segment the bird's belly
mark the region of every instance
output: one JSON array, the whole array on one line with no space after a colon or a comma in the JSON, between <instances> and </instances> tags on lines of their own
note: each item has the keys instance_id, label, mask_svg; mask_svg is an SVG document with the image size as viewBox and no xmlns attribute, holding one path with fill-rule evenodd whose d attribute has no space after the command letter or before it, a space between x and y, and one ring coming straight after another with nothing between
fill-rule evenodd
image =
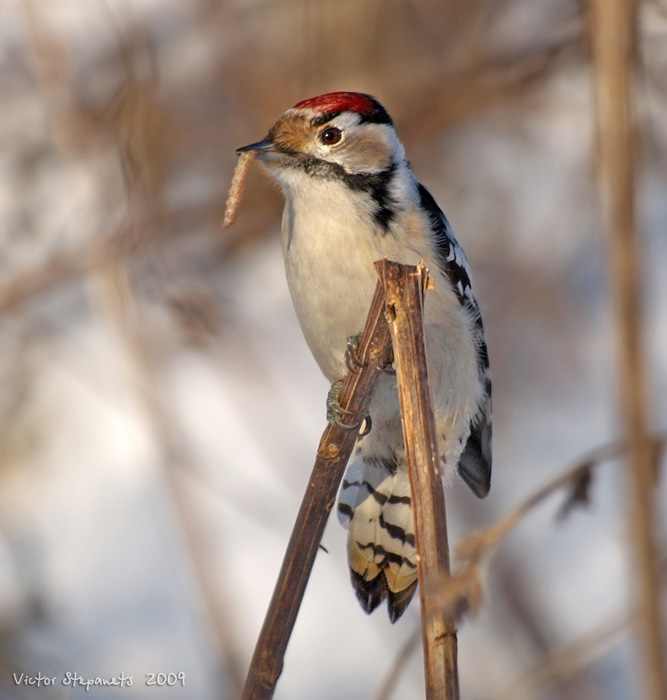
<instances>
[{"instance_id":1,"label":"bird's belly","mask_svg":"<svg viewBox=\"0 0 667 700\"><path fill-rule=\"evenodd\" d=\"M470 321L465 315L459 302L438 274L437 265L428 259L427 251L420 252L388 236L384 237L363 228L363 224L337 201L319 209L326 215L303 211L288 200L283 220L283 250L287 279L296 312L305 338L317 362L327 378L332 382L346 377L345 352L347 338L362 332L378 278L372 263L384 257L408 264L416 264L423 256L436 278L436 287L426 300L424 318L428 368L436 419L448 423L447 433L459 435L463 425L467 426L477 409L481 391L475 345ZM386 420L394 420L398 414L398 403L394 388L386 398ZM373 402L376 412L381 403L379 398Z\"/></svg>"},{"instance_id":2,"label":"bird's belly","mask_svg":"<svg viewBox=\"0 0 667 700\"><path fill-rule=\"evenodd\" d=\"M287 214L283 223L283 249L287 280L295 309L305 338L319 366L331 382L344 378L347 372L344 359L347 338L362 333L377 280L373 265L375 257L372 251L363 252L356 246L349 226L342 226L331 220L310 221L307 227L301 226L294 228L294 223Z\"/></svg>"}]
</instances>

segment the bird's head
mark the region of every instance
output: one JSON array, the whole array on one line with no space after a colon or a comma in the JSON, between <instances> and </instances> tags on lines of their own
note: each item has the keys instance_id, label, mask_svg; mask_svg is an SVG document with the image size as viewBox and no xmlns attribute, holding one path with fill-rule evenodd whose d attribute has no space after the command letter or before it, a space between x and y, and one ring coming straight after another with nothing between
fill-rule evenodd
<instances>
[{"instance_id":1,"label":"bird's head","mask_svg":"<svg viewBox=\"0 0 667 700\"><path fill-rule=\"evenodd\" d=\"M299 102L281 116L271 128L264 140L238 149L237 153L252 151L279 180L284 182L300 171L319 177L333 177L343 179L347 176L382 173L396 166L404 157L403 149L395 134L391 118L383 106L370 95L351 92L332 92Z\"/></svg>"}]
</instances>

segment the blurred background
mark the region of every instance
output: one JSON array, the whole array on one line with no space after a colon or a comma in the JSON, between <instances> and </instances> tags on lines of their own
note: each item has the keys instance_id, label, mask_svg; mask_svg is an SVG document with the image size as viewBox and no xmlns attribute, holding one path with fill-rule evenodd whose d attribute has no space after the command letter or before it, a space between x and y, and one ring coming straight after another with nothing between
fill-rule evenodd
<instances>
[{"instance_id":1,"label":"blurred background","mask_svg":"<svg viewBox=\"0 0 667 700\"><path fill-rule=\"evenodd\" d=\"M196 0L4 1L0 13L0 698L161 698L233 699L238 696L324 425L327 386L301 336L285 283L280 248L281 195L258 166L251 170L236 224L224 232L220 226L237 147L262 138L277 116L297 101L332 89L373 93L391 112L416 174L446 212L469 257L487 331L494 383L494 478L490 498L480 503L458 482L447 492L451 541L493 522L578 456L619 436L616 355L608 271L608 242L597 197L595 115L586 5L573 0ZM521 522L487 569L483 609L459 631L462 697L474 700L513 698L620 699L636 697L637 651L625 624L634 580L628 556L627 480L619 461L596 470L590 505L558 521L559 496ZM348 580L344 530L331 518L299 616L275 698L376 699L401 650L420 625L417 603L392 627L383 609L368 618L357 603ZM641 126L639 213L643 239L646 348L652 429L664 430L667 416L667 3L647 0L641 4L638 109ZM418 647L393 685L393 698L423 698L422 659ZM68 671L85 679L133 677L133 686L92 689L62 684ZM24 684L39 674L56 678L55 687Z\"/></svg>"}]
</instances>

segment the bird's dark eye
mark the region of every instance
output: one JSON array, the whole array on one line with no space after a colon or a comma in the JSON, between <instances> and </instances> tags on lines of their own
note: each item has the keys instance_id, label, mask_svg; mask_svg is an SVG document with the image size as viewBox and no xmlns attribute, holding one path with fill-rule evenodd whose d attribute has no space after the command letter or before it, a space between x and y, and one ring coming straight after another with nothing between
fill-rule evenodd
<instances>
[{"instance_id":1,"label":"bird's dark eye","mask_svg":"<svg viewBox=\"0 0 667 700\"><path fill-rule=\"evenodd\" d=\"M321 132L320 139L324 145L332 145L337 143L341 140L342 134L341 130L335 127L330 127Z\"/></svg>"}]
</instances>

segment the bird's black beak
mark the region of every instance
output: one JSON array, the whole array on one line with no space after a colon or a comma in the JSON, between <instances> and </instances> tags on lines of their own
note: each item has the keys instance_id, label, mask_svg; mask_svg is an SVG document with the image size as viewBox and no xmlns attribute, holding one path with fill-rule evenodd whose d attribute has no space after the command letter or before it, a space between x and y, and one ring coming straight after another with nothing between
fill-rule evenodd
<instances>
[{"instance_id":1,"label":"bird's black beak","mask_svg":"<svg viewBox=\"0 0 667 700\"><path fill-rule=\"evenodd\" d=\"M270 154L275 153L275 147L273 141L265 138L264 140L236 149L236 154L239 155L245 152L255 152L258 158L266 157Z\"/></svg>"}]
</instances>

